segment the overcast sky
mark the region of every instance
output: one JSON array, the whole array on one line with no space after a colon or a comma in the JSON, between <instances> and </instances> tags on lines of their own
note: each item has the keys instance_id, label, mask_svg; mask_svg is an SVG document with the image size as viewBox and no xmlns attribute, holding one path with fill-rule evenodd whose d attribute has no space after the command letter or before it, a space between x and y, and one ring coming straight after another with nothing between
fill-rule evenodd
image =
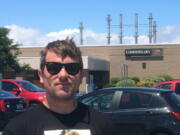
<instances>
[{"instance_id":1,"label":"overcast sky","mask_svg":"<svg viewBox=\"0 0 180 135\"><path fill-rule=\"evenodd\" d=\"M179 6L180 4L180 0L149 0L151 1L143 0L92 0L88 1L84 0L32 0L28 1L20 0L0 0L1 4L0 13L0 27L6 27L10 29L9 37L24 47L45 46L48 42L59 39L64 39L68 36L69 37L73 37L77 44L80 44L79 24L83 21L84 28L83 35L84 45L107 45L107 24L106 19L108 14L110 14L112 19L111 24L112 26L119 25L119 14L123 14L123 44L134 44L134 17L135 13L138 13L139 32L139 36L138 40L139 44L148 44L148 17L151 12L153 16L153 21L156 21L157 25L157 43L180 43L180 10ZM112 27L111 32L111 44L119 44L119 31L118 27Z\"/></svg>"}]
</instances>

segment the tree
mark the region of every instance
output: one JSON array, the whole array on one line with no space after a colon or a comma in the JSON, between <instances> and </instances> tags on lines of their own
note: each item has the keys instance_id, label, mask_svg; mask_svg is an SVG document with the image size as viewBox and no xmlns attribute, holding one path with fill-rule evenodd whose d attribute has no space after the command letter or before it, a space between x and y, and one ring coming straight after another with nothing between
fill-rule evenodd
<instances>
[{"instance_id":1,"label":"tree","mask_svg":"<svg viewBox=\"0 0 180 135\"><path fill-rule=\"evenodd\" d=\"M24 65L22 66L18 63L17 56L17 55L21 53L19 49L18 50L18 46L21 44L14 44L12 39L8 39L9 29L5 28L0 28L0 66L1 64L0 69L0 73L14 72L18 73L23 71L24 70L28 69L29 67L28 65Z\"/></svg>"}]
</instances>

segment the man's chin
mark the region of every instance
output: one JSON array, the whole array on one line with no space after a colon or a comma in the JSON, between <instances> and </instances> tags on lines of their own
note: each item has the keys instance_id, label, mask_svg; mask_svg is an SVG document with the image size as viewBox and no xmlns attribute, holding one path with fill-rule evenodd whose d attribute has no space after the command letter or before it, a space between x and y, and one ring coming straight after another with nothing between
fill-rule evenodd
<instances>
[{"instance_id":1,"label":"man's chin","mask_svg":"<svg viewBox=\"0 0 180 135\"><path fill-rule=\"evenodd\" d=\"M75 95L73 93L69 93L63 92L65 93L61 93L57 95L56 94L56 98L60 100L69 100L73 99Z\"/></svg>"}]
</instances>

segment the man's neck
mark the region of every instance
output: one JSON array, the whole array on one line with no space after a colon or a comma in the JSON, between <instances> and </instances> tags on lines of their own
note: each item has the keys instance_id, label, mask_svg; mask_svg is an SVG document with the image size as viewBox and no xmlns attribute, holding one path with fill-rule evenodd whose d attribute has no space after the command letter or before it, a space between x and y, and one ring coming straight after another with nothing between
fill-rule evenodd
<instances>
[{"instance_id":1,"label":"man's neck","mask_svg":"<svg viewBox=\"0 0 180 135\"><path fill-rule=\"evenodd\" d=\"M68 114L72 112L76 109L77 105L77 100L75 99L70 100L66 101L54 101L53 99L53 101L49 99L46 99L43 103L45 107L46 107L51 110L58 113L64 114Z\"/></svg>"}]
</instances>

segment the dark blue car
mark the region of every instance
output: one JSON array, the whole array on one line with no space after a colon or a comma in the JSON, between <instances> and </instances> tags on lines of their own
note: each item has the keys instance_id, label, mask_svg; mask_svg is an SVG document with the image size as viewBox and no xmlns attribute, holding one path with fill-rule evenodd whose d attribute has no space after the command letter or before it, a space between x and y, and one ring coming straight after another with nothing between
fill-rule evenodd
<instances>
[{"instance_id":1,"label":"dark blue car","mask_svg":"<svg viewBox=\"0 0 180 135\"><path fill-rule=\"evenodd\" d=\"M97 110L106 114L111 117L115 126L117 127L116 130L119 134L134 135L180 135L180 98L172 91L153 88L129 87L114 87L112 88L107 88L94 91L78 98L80 101L88 105Z\"/></svg>"}]
</instances>

